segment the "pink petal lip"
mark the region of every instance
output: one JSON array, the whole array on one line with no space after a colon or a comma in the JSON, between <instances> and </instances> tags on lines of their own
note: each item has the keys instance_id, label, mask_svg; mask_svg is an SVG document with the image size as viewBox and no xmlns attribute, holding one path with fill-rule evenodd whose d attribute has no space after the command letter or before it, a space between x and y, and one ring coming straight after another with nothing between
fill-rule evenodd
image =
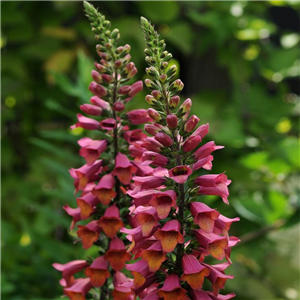
<instances>
[{"instance_id":1,"label":"pink petal lip","mask_svg":"<svg viewBox=\"0 0 300 300\"><path fill-rule=\"evenodd\" d=\"M169 174L170 178L171 178L176 182L180 184L182 184L186 182L188 177L192 174L192 169L184 165L179 165L181 166L177 166L170 170L169 169Z\"/></svg>"}]
</instances>

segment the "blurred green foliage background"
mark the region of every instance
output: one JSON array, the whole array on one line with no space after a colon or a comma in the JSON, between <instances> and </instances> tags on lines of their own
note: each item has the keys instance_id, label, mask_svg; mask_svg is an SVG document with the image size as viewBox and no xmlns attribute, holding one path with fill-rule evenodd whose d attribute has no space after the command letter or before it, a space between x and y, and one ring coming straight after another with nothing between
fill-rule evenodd
<instances>
[{"instance_id":1,"label":"blurred green foliage background","mask_svg":"<svg viewBox=\"0 0 300 300\"><path fill-rule=\"evenodd\" d=\"M121 44L130 44L132 57L139 70L138 79L145 79L144 42L138 19L142 15L151 20L167 43L168 49L173 55L174 61L180 68L180 77L186 85L182 95L193 99L193 113L198 115L203 123L210 122L210 133L206 141L213 140L219 145L225 145L225 149L215 154L213 173L224 172L232 179L230 205L226 206L219 198L207 198L210 204L228 217L240 216L241 222L233 224L231 234L240 237L242 242L232 250L233 264L227 272L235 275L235 279L227 282L225 293L235 291L238 300L299 300L299 111L299 1L249 1L191 2L185 1L147 2L111 1L107 2L92 2L121 32ZM71 260L86 258L89 253L83 250L80 243L73 245L74 233L67 232L71 220L61 208L65 203L74 208L73 183L67 169L85 164L78 154L79 147L76 142L84 133L77 129L71 132L69 128L75 121L81 103L88 102L91 95L88 89L93 62L97 58L94 38L80 2L66 1L9 2L1 2L1 8L2 174L2 266L1 287L2 299L17 300L61 299L62 290L58 283L60 274L51 267L52 262L66 263ZM145 92L132 100L130 108L146 107Z\"/></svg>"}]
</instances>

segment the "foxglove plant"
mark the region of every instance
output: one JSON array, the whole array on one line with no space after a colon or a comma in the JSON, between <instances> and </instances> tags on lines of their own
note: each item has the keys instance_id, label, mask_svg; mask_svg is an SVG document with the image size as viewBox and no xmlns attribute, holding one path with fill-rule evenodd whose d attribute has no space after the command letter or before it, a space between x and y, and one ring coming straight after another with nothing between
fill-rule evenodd
<instances>
[{"instance_id":1,"label":"foxglove plant","mask_svg":"<svg viewBox=\"0 0 300 300\"><path fill-rule=\"evenodd\" d=\"M76 223L83 220L88 220L78 226L77 234L84 249L88 249L94 245L98 246L99 256L88 261L82 260L75 260L65 264L53 263L54 268L63 273L60 283L64 288L64 294L72 300L84 300L86 294L90 291L89 299L111 299L109 295L113 295L114 299L135 299L130 287L121 286L122 283L131 281L122 272L126 261L130 260L131 256L126 250L124 240L119 232L120 228L129 223L128 214L128 209L131 204L131 198L125 194L130 185L133 174L144 175L152 171L150 167L141 165L140 158L145 149L134 150L137 146L131 145L142 141L146 136L141 129L129 130L128 124L141 124L151 121L146 110L140 109L124 114L125 105L144 87L141 80L130 85L126 84L136 73L137 69L131 59L129 45L118 46L120 36L118 28L110 31L110 22L91 5L84 1L84 7L96 39L99 43L96 48L101 61L95 63L96 70L92 71L92 81L88 89L94 94L89 103L81 105L80 109L90 117L77 114L78 122L70 128L80 127L91 132L91 137L83 137L77 142L80 146L79 155L85 159L86 164L79 168L70 170L70 174L74 180L77 208L72 208L65 204L64 209L73 219L70 229L73 229ZM86 278L75 278L74 274L84 270ZM130 144L132 147L132 155L136 161L130 161L128 157Z\"/></svg>"},{"instance_id":2,"label":"foxglove plant","mask_svg":"<svg viewBox=\"0 0 300 300\"><path fill-rule=\"evenodd\" d=\"M127 192L133 199L131 214L136 227L132 229L123 228L121 231L128 234L128 238L132 243L129 250L138 261L125 265L131 271L134 281L123 286L131 286L137 297L146 300L222 300L234 298L235 294L221 295L218 290L224 289L225 281L234 277L225 274L225 270L231 263L230 256L231 248L240 240L227 234L232 223L240 218L229 219L199 200L201 195L218 195L228 205L229 187L230 181L225 174L204 174L202 170L212 170L213 151L223 148L212 141L202 144L202 141L209 131L209 123L198 127L199 119L196 115L189 116L192 104L192 100L186 99L181 105L179 95L184 85L180 79L174 79L177 71L175 65L168 65L172 55L165 49L166 45L164 40L160 40L158 34L148 20L141 18L141 23L147 46L145 50L146 60L149 66L146 71L150 78L145 80L145 84L152 91L145 99L151 106L148 111L155 124L145 124L145 131L151 135L137 145L147 150L141 154L141 160L145 166L155 167L150 175L134 176L134 189ZM226 262L211 264L214 259L218 261L226 260Z\"/></svg>"}]
</instances>

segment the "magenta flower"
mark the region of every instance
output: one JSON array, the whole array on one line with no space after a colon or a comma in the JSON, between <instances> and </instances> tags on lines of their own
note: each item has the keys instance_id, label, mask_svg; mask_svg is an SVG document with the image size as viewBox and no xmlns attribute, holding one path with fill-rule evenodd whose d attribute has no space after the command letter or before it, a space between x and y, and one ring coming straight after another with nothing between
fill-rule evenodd
<instances>
[{"instance_id":1,"label":"magenta flower","mask_svg":"<svg viewBox=\"0 0 300 300\"><path fill-rule=\"evenodd\" d=\"M93 140L87 137L84 137L78 141L78 143L81 147L80 151L79 152L80 156L84 157L86 161L88 166L92 165L96 160L100 157L101 153L105 151L107 146L107 141L105 140Z\"/></svg>"},{"instance_id":2,"label":"magenta flower","mask_svg":"<svg viewBox=\"0 0 300 300\"><path fill-rule=\"evenodd\" d=\"M78 237L81 239L83 248L86 249L90 248L93 244L93 243L97 241L99 237L99 233L101 232L101 228L98 225L96 220L89 222L86 226L80 225L76 226L79 228L77 232Z\"/></svg>"},{"instance_id":3,"label":"magenta flower","mask_svg":"<svg viewBox=\"0 0 300 300\"><path fill-rule=\"evenodd\" d=\"M113 172L114 175L117 176L121 183L125 184L123 185L128 185L131 181L132 177L132 173L135 173L136 169L130 162L126 155L123 154L119 152L116 157L115 159L116 163L115 164L115 168Z\"/></svg>"},{"instance_id":4,"label":"magenta flower","mask_svg":"<svg viewBox=\"0 0 300 300\"><path fill-rule=\"evenodd\" d=\"M229 192L227 187L231 182L231 180L228 180L227 176L224 174L208 174L210 175L205 175L197 177L195 181L195 184L199 185L199 188L198 192L199 194L210 195L220 195L225 204L228 204L228 200L227 197L229 196Z\"/></svg>"},{"instance_id":5,"label":"magenta flower","mask_svg":"<svg viewBox=\"0 0 300 300\"><path fill-rule=\"evenodd\" d=\"M84 129L91 130L98 130L100 126L99 122L93 119L89 118L86 117L80 114L77 114L78 122L74 125L71 126L71 129L73 129L77 127L80 127Z\"/></svg>"},{"instance_id":6,"label":"magenta flower","mask_svg":"<svg viewBox=\"0 0 300 300\"><path fill-rule=\"evenodd\" d=\"M114 129L115 127L116 129L116 123L115 119L111 118L107 118L109 119L102 120L99 125L100 125L101 128L106 130L110 130L109 131Z\"/></svg>"},{"instance_id":7,"label":"magenta flower","mask_svg":"<svg viewBox=\"0 0 300 300\"><path fill-rule=\"evenodd\" d=\"M86 219L94 212L95 208L96 205L99 204L99 200L98 197L94 196L91 192L88 192L84 194L76 199L77 204L80 209L80 216L82 220L85 220Z\"/></svg>"},{"instance_id":8,"label":"magenta flower","mask_svg":"<svg viewBox=\"0 0 300 300\"><path fill-rule=\"evenodd\" d=\"M141 159L141 161L148 164L152 164L153 166L164 167L168 164L169 160L168 158L158 153L151 151L145 151L142 156Z\"/></svg>"},{"instance_id":9,"label":"magenta flower","mask_svg":"<svg viewBox=\"0 0 300 300\"><path fill-rule=\"evenodd\" d=\"M156 194L151 193L151 199L149 202L150 205L156 208L157 213L159 218L162 219L166 218L169 214L172 207L176 207L176 201L175 201L177 196L175 192L172 190L168 190L160 193L154 193Z\"/></svg>"},{"instance_id":10,"label":"magenta flower","mask_svg":"<svg viewBox=\"0 0 300 300\"><path fill-rule=\"evenodd\" d=\"M90 279L91 284L95 287L101 287L105 283L106 279L110 277L110 274L108 270L108 262L101 256L97 258L96 258L91 265L87 268L86 267L85 273Z\"/></svg>"},{"instance_id":11,"label":"magenta flower","mask_svg":"<svg viewBox=\"0 0 300 300\"><path fill-rule=\"evenodd\" d=\"M169 169L169 174L170 178L174 180L176 182L180 184L182 184L186 182L189 176L190 175L192 174L192 170L187 166L183 165L182 165L174 167L170 171Z\"/></svg>"},{"instance_id":12,"label":"magenta flower","mask_svg":"<svg viewBox=\"0 0 300 300\"><path fill-rule=\"evenodd\" d=\"M105 89L102 85L95 83L97 82L91 82L90 87L89 85L89 90L95 95L99 97L102 97L107 95L107 92L106 87Z\"/></svg>"},{"instance_id":13,"label":"magenta flower","mask_svg":"<svg viewBox=\"0 0 300 300\"><path fill-rule=\"evenodd\" d=\"M89 104L84 104L80 106L80 109L85 113L91 115L97 116L101 116L103 112L102 108L95 105Z\"/></svg>"},{"instance_id":14,"label":"magenta flower","mask_svg":"<svg viewBox=\"0 0 300 300\"><path fill-rule=\"evenodd\" d=\"M89 278L78 278L80 279L76 279L72 285L72 286L65 288L64 287L64 292L70 299L71 300L84 300L85 298L85 296L92 287L92 285Z\"/></svg>"},{"instance_id":15,"label":"magenta flower","mask_svg":"<svg viewBox=\"0 0 300 300\"><path fill-rule=\"evenodd\" d=\"M116 196L116 192L113 189L115 184L115 180L112 174L107 174L102 177L97 185L93 188L92 193L93 195L97 196L99 200L102 204L107 205L110 203L111 199L115 197Z\"/></svg>"},{"instance_id":16,"label":"magenta flower","mask_svg":"<svg viewBox=\"0 0 300 300\"><path fill-rule=\"evenodd\" d=\"M127 115L131 124L136 125L143 124L149 122L151 122L152 119L149 117L148 112L147 110L143 109L136 109L138 110L133 110L127 113Z\"/></svg>"}]
</instances>

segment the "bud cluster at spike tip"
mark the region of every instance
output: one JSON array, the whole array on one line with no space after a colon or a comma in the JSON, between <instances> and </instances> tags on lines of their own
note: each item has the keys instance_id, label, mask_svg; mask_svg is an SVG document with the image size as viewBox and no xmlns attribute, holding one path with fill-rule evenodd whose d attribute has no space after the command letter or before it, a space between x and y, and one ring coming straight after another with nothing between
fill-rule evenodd
<instances>
[{"instance_id":1,"label":"bud cluster at spike tip","mask_svg":"<svg viewBox=\"0 0 300 300\"><path fill-rule=\"evenodd\" d=\"M223 295L219 293L224 287L227 280L234 277L225 273L226 268L232 263L230 259L231 247L238 243L239 239L228 234L231 224L240 218L227 218L206 204L204 195L220 196L224 203L228 204L229 191L228 186L231 182L225 174L204 174L212 169L213 152L224 147L216 145L214 141L204 142L209 130L209 124L198 125L200 119L194 115L190 116L192 102L189 98L180 103L180 94L184 85L180 79L175 79L176 67L168 65L172 55L165 50L166 46L148 20L141 18L141 23L146 42L145 59L149 66L146 71L150 77L144 81L151 93L145 97L151 107L148 112L154 123L145 125L145 130L150 136L141 141L134 153L141 152L140 159L142 165L155 168L148 174L135 174L133 189L127 192L133 198L133 205L130 212L134 228L130 229L125 228L121 229L131 243L129 250L137 261L125 265L135 278L125 286L130 286L138 298L146 300L213 300L230 299L234 297L234 293ZM203 286L211 286L210 290L204 290Z\"/></svg>"},{"instance_id":2,"label":"bud cluster at spike tip","mask_svg":"<svg viewBox=\"0 0 300 300\"><path fill-rule=\"evenodd\" d=\"M84 2L85 11L90 21L96 39L99 43L96 48L99 58L95 63L95 69L91 73L92 81L89 88L93 95L88 103L79 106L83 113L77 115L78 122L70 128L80 127L85 129L88 136L81 138L78 142L80 147L79 154L86 162L82 167L69 169L70 174L74 181L77 207L73 208L68 205L64 205L64 209L72 218L70 230L74 229L79 220L81 225L77 225L77 235L84 249L101 246L98 250L99 256L87 260L76 260L64 264L54 263L53 267L62 273L61 283L65 295L71 300L85 300L87 294L103 298L106 293L112 294L114 299L134 299L134 294L130 287L125 287L120 284L132 281L122 273L126 262L131 261L131 256L126 249L127 239L123 240L119 230L131 220L128 214L132 199L125 192L131 188L133 176L140 176L152 174L152 167L143 164L141 158L146 149L141 148L141 144L147 135L140 129L129 130L131 125L140 124L152 121L146 110L141 109L124 113L126 104L139 92L143 89L143 81L128 83L137 72L135 65L130 60L130 45L118 46L120 35L117 29L110 31L110 22L89 3ZM81 272L86 277L80 277L77 272ZM127 156L130 152L131 158Z\"/></svg>"}]
</instances>

